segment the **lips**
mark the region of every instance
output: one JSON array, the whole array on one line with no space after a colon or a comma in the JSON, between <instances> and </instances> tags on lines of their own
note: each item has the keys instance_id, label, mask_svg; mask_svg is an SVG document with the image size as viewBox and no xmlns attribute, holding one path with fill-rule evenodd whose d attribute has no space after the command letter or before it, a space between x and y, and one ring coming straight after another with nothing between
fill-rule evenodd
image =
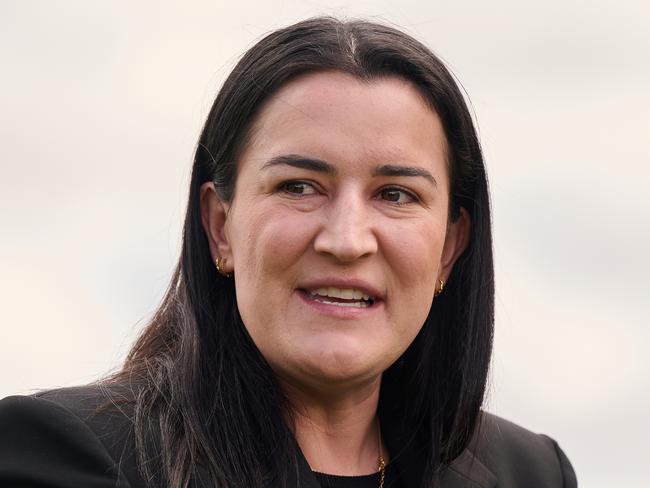
<instances>
[{"instance_id":1,"label":"lips","mask_svg":"<svg viewBox=\"0 0 650 488\"><path fill-rule=\"evenodd\" d=\"M368 308L383 300L383 294L363 280L332 278L325 278L310 281L299 288L305 298L316 303L331 306L355 308Z\"/></svg>"},{"instance_id":2,"label":"lips","mask_svg":"<svg viewBox=\"0 0 650 488\"><path fill-rule=\"evenodd\" d=\"M315 300L321 303L340 306L366 308L373 305L376 299L366 294L362 290L351 288L320 287L315 289L305 290L311 300Z\"/></svg>"}]
</instances>

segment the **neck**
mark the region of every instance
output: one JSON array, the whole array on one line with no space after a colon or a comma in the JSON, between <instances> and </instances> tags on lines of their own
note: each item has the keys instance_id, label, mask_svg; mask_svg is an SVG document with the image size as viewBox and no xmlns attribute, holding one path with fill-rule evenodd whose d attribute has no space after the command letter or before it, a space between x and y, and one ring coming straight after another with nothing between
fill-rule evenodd
<instances>
[{"instance_id":1,"label":"neck","mask_svg":"<svg viewBox=\"0 0 650 488\"><path fill-rule=\"evenodd\" d=\"M379 377L371 382L332 396L331 392L325 395L314 392L307 392L294 387L283 388L292 408L292 420L296 439L312 470L329 474L353 476L375 473L378 469L381 441L377 411L381 378ZM386 447L381 445L381 453L385 461L389 461Z\"/></svg>"}]
</instances>

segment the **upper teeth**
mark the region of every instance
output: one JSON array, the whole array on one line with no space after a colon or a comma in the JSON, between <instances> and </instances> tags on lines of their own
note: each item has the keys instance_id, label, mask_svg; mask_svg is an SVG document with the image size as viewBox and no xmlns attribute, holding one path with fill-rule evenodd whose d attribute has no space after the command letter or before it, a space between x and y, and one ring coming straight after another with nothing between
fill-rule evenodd
<instances>
[{"instance_id":1,"label":"upper teeth","mask_svg":"<svg viewBox=\"0 0 650 488\"><path fill-rule=\"evenodd\" d=\"M333 287L322 287L309 291L313 295L317 295L343 299L354 299L358 300L362 299L366 300L370 300L370 296L365 294L361 290L349 288L347 289L341 289Z\"/></svg>"}]
</instances>

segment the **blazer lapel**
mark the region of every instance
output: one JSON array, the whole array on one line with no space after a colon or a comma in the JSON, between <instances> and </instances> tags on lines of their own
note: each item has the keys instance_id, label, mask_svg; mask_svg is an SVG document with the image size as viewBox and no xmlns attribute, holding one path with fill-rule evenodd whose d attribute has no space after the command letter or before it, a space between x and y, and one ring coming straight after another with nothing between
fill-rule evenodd
<instances>
[{"instance_id":1,"label":"blazer lapel","mask_svg":"<svg viewBox=\"0 0 650 488\"><path fill-rule=\"evenodd\" d=\"M494 474L483 464L467 449L463 453L450 464L442 470L440 481L441 488L495 488L497 485L497 480Z\"/></svg>"}]
</instances>

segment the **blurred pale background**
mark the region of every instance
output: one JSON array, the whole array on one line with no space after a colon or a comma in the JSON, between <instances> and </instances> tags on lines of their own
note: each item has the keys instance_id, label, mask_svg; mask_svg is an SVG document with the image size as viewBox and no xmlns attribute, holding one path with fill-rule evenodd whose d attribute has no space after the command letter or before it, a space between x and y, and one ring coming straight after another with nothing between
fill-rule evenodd
<instances>
[{"instance_id":1,"label":"blurred pale background","mask_svg":"<svg viewBox=\"0 0 650 488\"><path fill-rule=\"evenodd\" d=\"M191 160L198 133L220 83L243 51L267 31L312 15L362 16L392 22L423 41L448 62L470 95L477 118L492 183L497 280L497 334L488 409L532 429L554 436L570 456L583 487L648 486L643 477L648 454L650 397L650 300L648 243L650 239L650 3L643 1L582 1L398 2L270 1L260 2L28 1L0 2L0 236L0 396L88 381L118 366L135 335L161 298L177 255Z\"/></svg>"}]
</instances>

